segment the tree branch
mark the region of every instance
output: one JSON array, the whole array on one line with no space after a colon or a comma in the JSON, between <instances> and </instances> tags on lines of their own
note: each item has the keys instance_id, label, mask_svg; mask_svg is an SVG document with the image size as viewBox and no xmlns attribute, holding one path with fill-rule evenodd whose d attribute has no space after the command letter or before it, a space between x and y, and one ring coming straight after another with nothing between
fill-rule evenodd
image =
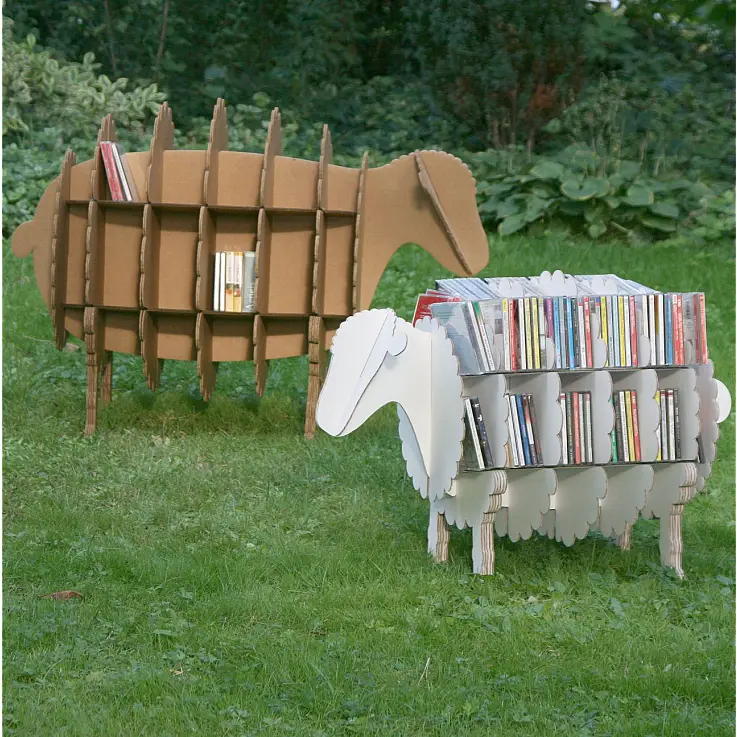
<instances>
[{"instance_id":1,"label":"tree branch","mask_svg":"<svg viewBox=\"0 0 737 737\"><path fill-rule=\"evenodd\" d=\"M170 6L170 0L165 0L164 4L162 24L159 44L155 61L154 72L154 81L158 82L161 64L164 52L167 26L168 15Z\"/></svg>"},{"instance_id":2,"label":"tree branch","mask_svg":"<svg viewBox=\"0 0 737 737\"><path fill-rule=\"evenodd\" d=\"M113 38L113 32L110 13L109 4L108 0L104 0L104 5L105 23L107 32L110 58L113 76L116 78L119 76L118 73L117 63L115 54Z\"/></svg>"}]
</instances>

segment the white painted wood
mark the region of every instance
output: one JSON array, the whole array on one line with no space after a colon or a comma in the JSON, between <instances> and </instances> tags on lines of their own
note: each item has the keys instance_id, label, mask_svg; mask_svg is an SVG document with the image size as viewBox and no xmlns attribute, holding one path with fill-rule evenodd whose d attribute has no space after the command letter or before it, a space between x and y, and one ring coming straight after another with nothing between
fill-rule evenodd
<instances>
[{"instance_id":1,"label":"white painted wood","mask_svg":"<svg viewBox=\"0 0 737 737\"><path fill-rule=\"evenodd\" d=\"M611 373L613 385L612 392L623 390L637 390L637 397L638 417L641 457L642 462L652 462L656 460L658 451L658 442L656 433L660 420L660 414L655 395L658 383L658 375L654 369L634 369L630 371L617 371Z\"/></svg>"},{"instance_id":2,"label":"white painted wood","mask_svg":"<svg viewBox=\"0 0 737 737\"><path fill-rule=\"evenodd\" d=\"M600 500L598 527L604 536L626 536L632 525L637 521L639 514L646 504L648 491L653 487L654 473L651 465L642 464L619 467L606 467L607 483L607 492L604 498Z\"/></svg>"},{"instance_id":3,"label":"white painted wood","mask_svg":"<svg viewBox=\"0 0 737 737\"><path fill-rule=\"evenodd\" d=\"M580 468L556 468L557 480L557 491L551 499L551 514L554 510L554 527L556 540L570 546L578 539L586 538L590 525L596 525L599 514L599 500L604 499L607 492L607 476L605 470L600 467ZM552 521L550 517L546 522L547 531Z\"/></svg>"},{"instance_id":4,"label":"white painted wood","mask_svg":"<svg viewBox=\"0 0 737 737\"><path fill-rule=\"evenodd\" d=\"M717 382L713 377L714 364L710 361L706 364L694 366L694 370L696 374L696 390L699 395L699 420L704 458L697 465L698 474L697 485L697 490L702 491L705 481L711 474L712 465L716 457L716 443L720 434L718 423L721 414L719 402L719 387Z\"/></svg>"},{"instance_id":5,"label":"white painted wood","mask_svg":"<svg viewBox=\"0 0 737 737\"><path fill-rule=\"evenodd\" d=\"M610 373L604 370L581 373L575 373L561 374L561 392L579 392L586 391L591 392L592 416L593 455L595 465L611 462L611 439L610 434L614 426L615 417L613 407L610 401L612 390L612 378Z\"/></svg>"},{"instance_id":6,"label":"white painted wood","mask_svg":"<svg viewBox=\"0 0 737 737\"><path fill-rule=\"evenodd\" d=\"M507 536L513 541L529 539L534 531L541 527L544 514L550 510L552 497L556 494L557 478L555 471L549 468L507 470L506 474L507 480L507 488L501 499L501 510L496 514L494 523L496 532L499 536Z\"/></svg>"}]
</instances>

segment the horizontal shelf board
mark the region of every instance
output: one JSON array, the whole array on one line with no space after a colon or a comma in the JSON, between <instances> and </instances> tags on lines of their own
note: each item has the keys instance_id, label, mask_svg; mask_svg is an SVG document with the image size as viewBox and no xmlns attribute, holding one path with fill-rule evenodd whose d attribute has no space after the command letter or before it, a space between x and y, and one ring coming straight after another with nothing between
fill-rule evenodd
<instances>
[{"instance_id":1,"label":"horizontal shelf board","mask_svg":"<svg viewBox=\"0 0 737 737\"><path fill-rule=\"evenodd\" d=\"M548 370L538 369L511 371L502 370L493 372L489 372L470 374L461 374L461 379L496 375L515 376L528 376L536 374L545 374L556 373L562 375L575 375L605 371L613 373L620 372L624 373L629 372L641 371L649 369L660 370L667 370L693 368L705 364L689 364L687 365L667 365L645 366L621 367L608 367L569 369L552 369Z\"/></svg>"},{"instance_id":2,"label":"horizontal shelf board","mask_svg":"<svg viewBox=\"0 0 737 737\"><path fill-rule=\"evenodd\" d=\"M651 461L631 461L625 462L597 464L539 465L535 466L531 465L525 466L496 466L481 470L474 470L472 469L461 471L458 475L470 473L483 473L489 471L495 471L542 470L544 469L563 470L589 469L598 467L605 468L619 468L631 466L648 465L657 465L680 463L698 463L697 459L677 459L679 460Z\"/></svg>"},{"instance_id":3,"label":"horizontal shelf board","mask_svg":"<svg viewBox=\"0 0 737 737\"><path fill-rule=\"evenodd\" d=\"M233 318L244 317L253 318L257 314L255 311L247 312L225 311L203 310L202 313L209 316L213 316Z\"/></svg>"},{"instance_id":4,"label":"horizontal shelf board","mask_svg":"<svg viewBox=\"0 0 737 737\"><path fill-rule=\"evenodd\" d=\"M66 200L66 205L88 205L92 198L82 199L76 198L74 199L70 199Z\"/></svg>"},{"instance_id":5,"label":"horizontal shelf board","mask_svg":"<svg viewBox=\"0 0 737 737\"><path fill-rule=\"evenodd\" d=\"M177 203L155 202L150 202L149 204L156 209L173 211L194 212L199 212L203 205L195 203Z\"/></svg>"},{"instance_id":6,"label":"horizontal shelf board","mask_svg":"<svg viewBox=\"0 0 737 737\"><path fill-rule=\"evenodd\" d=\"M308 215L316 215L317 211L317 208L289 208L267 207L265 209L268 215L279 214Z\"/></svg>"},{"instance_id":7,"label":"horizontal shelf board","mask_svg":"<svg viewBox=\"0 0 737 737\"><path fill-rule=\"evenodd\" d=\"M220 205L208 204L206 206L209 211L216 213L236 214L243 213L258 213L262 209L258 206L248 206L226 205Z\"/></svg>"},{"instance_id":8,"label":"horizontal shelf board","mask_svg":"<svg viewBox=\"0 0 737 737\"><path fill-rule=\"evenodd\" d=\"M145 201L126 201L104 200L97 200L97 204L105 208L116 209L142 209L148 203Z\"/></svg>"},{"instance_id":9,"label":"horizontal shelf board","mask_svg":"<svg viewBox=\"0 0 737 737\"><path fill-rule=\"evenodd\" d=\"M354 216L357 214L355 210L325 209L324 214L329 216L331 215L336 216L349 217Z\"/></svg>"},{"instance_id":10,"label":"horizontal shelf board","mask_svg":"<svg viewBox=\"0 0 737 737\"><path fill-rule=\"evenodd\" d=\"M152 314L175 315L192 315L196 314L196 310L192 309L161 308L153 307L146 307L146 311Z\"/></svg>"},{"instance_id":11,"label":"horizontal shelf board","mask_svg":"<svg viewBox=\"0 0 737 737\"><path fill-rule=\"evenodd\" d=\"M136 313L140 312L145 308L128 306L113 305L97 304L95 307L106 312L123 313Z\"/></svg>"}]
</instances>

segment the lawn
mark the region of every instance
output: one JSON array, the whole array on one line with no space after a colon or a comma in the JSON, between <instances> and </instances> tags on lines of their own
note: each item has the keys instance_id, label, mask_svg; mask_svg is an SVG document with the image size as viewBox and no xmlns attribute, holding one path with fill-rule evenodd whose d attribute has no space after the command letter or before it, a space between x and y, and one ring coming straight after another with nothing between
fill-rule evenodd
<instances>
[{"instance_id":1,"label":"lawn","mask_svg":"<svg viewBox=\"0 0 737 737\"><path fill-rule=\"evenodd\" d=\"M733 417L723 424L718 459L705 492L688 505L683 517L685 581L658 566L658 522L638 521L629 553L596 534L567 548L545 538L497 543L497 574L489 579L471 575L471 532L452 530L450 563L436 566L426 553L427 506L405 477L393 408L388 406L347 439L302 439L307 373L306 358L273 363L265 397L256 398L251 364L223 365L211 404L200 401L195 365L166 363L160 391L147 391L138 357L115 356L113 403L100 414L98 435L84 439L85 357L83 350L55 351L49 319L34 284L31 260L17 261L3 243L4 725L7 735L75 735L462 735L469 734L652 735L734 735L735 470ZM556 268L582 273L615 272L661 289L707 291L709 349L718 375L734 394L735 246L729 242L703 250L664 245L636 248L554 234L494 239L488 275L523 275ZM445 272L415 246L395 256L373 302L409 318L416 296ZM56 602L41 596L68 588L85 598Z\"/></svg>"}]
</instances>

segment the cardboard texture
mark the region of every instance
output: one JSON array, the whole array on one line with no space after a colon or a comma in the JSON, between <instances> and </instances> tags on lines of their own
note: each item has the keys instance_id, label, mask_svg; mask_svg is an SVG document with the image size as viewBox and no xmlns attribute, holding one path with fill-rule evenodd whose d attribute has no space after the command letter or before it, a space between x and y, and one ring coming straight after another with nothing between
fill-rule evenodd
<instances>
[{"instance_id":1,"label":"cardboard texture","mask_svg":"<svg viewBox=\"0 0 737 737\"><path fill-rule=\"evenodd\" d=\"M359 170L333 165L330 131L324 126L319 162L282 156L281 116L277 108L271 114L264 154L228 151L227 109L220 99L214 108L207 151L175 150L173 114L165 102L158 112L149 151L123 154L140 199L134 202L112 201L99 143L117 139L114 121L108 114L102 121L93 159L78 164L71 150L65 157L59 177L51 183L39 202L33 220L18 227L12 237L13 252L20 257L33 253L37 284L52 317L55 343L61 350L69 333L88 342L87 434L95 432L100 385L91 370L103 371L102 392L109 400L112 374L106 352L141 353L147 384L153 389L158 385L164 359L197 361L201 392L206 400L212 397L220 361L254 361L258 394L264 393L270 359L310 354L305 435L314 435L316 403L326 365L325 352L339 322L369 305L379 280L393 253L406 242L418 243L448 269L459 275L473 275L487 264L490 250L476 207L474 178L461 160L439 151L414 152L380 168L369 169L367 154ZM213 312L213 254L230 250L255 251L255 313Z\"/></svg>"},{"instance_id":2,"label":"cardboard texture","mask_svg":"<svg viewBox=\"0 0 737 737\"><path fill-rule=\"evenodd\" d=\"M445 329L426 316L413 327L389 309L362 311L342 323L333 340L329 367L317 406L316 423L331 436L347 436L386 403L396 402L402 451L413 486L429 501L428 550L438 561L448 560L449 525L473 530L473 572L485 575L494 573L493 531L514 541L528 539L537 531L569 546L595 529L614 538L621 549L630 549L632 527L640 515L661 518L661 563L682 576L681 518L684 506L700 488L697 483L709 474L720 422L726 418L732 403L725 386L713 379L712 364L686 368L573 371L459 376L459 364ZM561 465L561 391L589 391L592 399L593 466ZM506 447L511 435L506 393L529 393L534 395L543 466L508 469ZM640 440L643 462L611 464L611 433L615 420L610 398L617 389L637 390ZM459 473L464 427L464 397L479 397L495 466L484 471ZM657 454L656 428L659 420L655 392L659 388L678 388L681 404L681 440L685 460L671 463L654 462ZM703 463L694 462L699 431L705 446Z\"/></svg>"}]
</instances>

